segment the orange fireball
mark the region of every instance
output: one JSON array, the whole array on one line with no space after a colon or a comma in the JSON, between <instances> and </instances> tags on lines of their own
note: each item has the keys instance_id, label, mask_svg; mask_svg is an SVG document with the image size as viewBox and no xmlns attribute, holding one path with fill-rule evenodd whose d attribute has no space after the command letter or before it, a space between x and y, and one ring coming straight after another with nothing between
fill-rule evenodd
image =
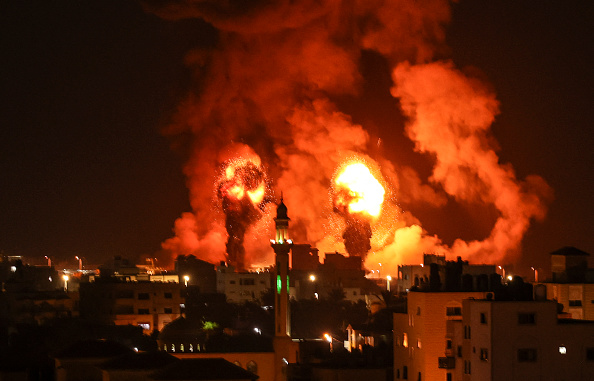
<instances>
[{"instance_id":1,"label":"orange fireball","mask_svg":"<svg viewBox=\"0 0 594 381\"><path fill-rule=\"evenodd\" d=\"M367 167L362 163L356 163L346 166L344 169L335 179L335 205L342 208L347 207L350 214L356 213L365 214L376 218L380 215L385 193L384 188Z\"/></svg>"}]
</instances>

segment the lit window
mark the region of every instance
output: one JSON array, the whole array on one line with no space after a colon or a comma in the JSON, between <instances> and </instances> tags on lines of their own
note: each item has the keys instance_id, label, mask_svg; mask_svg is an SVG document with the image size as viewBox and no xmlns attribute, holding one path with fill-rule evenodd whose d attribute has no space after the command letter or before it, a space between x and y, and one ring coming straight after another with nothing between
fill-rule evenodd
<instances>
[{"instance_id":1,"label":"lit window","mask_svg":"<svg viewBox=\"0 0 594 381\"><path fill-rule=\"evenodd\" d=\"M193 344L189 344L189 351L192 352L193 352Z\"/></svg>"},{"instance_id":2,"label":"lit window","mask_svg":"<svg viewBox=\"0 0 594 381\"><path fill-rule=\"evenodd\" d=\"M419 337L417 340L417 348L421 348L421 340Z\"/></svg>"},{"instance_id":3,"label":"lit window","mask_svg":"<svg viewBox=\"0 0 594 381\"><path fill-rule=\"evenodd\" d=\"M184 345L182 344L180 344L180 352L184 352Z\"/></svg>"},{"instance_id":4,"label":"lit window","mask_svg":"<svg viewBox=\"0 0 594 381\"><path fill-rule=\"evenodd\" d=\"M257 374L258 369L257 365L254 361L250 361L247 363L246 370L247 370L252 373Z\"/></svg>"},{"instance_id":5,"label":"lit window","mask_svg":"<svg viewBox=\"0 0 594 381\"><path fill-rule=\"evenodd\" d=\"M175 344L172 344L171 347L171 351L174 352L175 352Z\"/></svg>"},{"instance_id":6,"label":"lit window","mask_svg":"<svg viewBox=\"0 0 594 381\"><path fill-rule=\"evenodd\" d=\"M139 326L144 330L150 330L150 323L138 323L138 327Z\"/></svg>"},{"instance_id":7,"label":"lit window","mask_svg":"<svg viewBox=\"0 0 594 381\"><path fill-rule=\"evenodd\" d=\"M403 333L403 347L408 347L408 338L407 333Z\"/></svg>"},{"instance_id":8,"label":"lit window","mask_svg":"<svg viewBox=\"0 0 594 381\"><path fill-rule=\"evenodd\" d=\"M567 350L565 346L559 346L559 348L558 349L560 354L566 354L567 352Z\"/></svg>"}]
</instances>

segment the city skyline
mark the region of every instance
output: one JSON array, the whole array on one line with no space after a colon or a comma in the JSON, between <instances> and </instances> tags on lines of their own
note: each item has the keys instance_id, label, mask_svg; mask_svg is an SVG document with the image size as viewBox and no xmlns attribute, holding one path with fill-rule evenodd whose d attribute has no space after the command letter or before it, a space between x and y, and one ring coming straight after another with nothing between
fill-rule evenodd
<instances>
[{"instance_id":1,"label":"city skyline","mask_svg":"<svg viewBox=\"0 0 594 381\"><path fill-rule=\"evenodd\" d=\"M183 170L186 160L183 140L163 136L162 132L176 116L176 109L194 87L190 79L197 75L183 65L193 58L187 55L192 48L212 49L218 42L216 29L199 19L166 21L143 11L134 3L91 3L74 7L65 3L35 7L9 2L2 17L3 47L9 53L3 87L7 101L2 117L2 150L2 218L0 248L4 253L34 257L48 255L64 260L79 255L94 263L118 255L134 258L159 252L161 243L171 237L175 219L191 210ZM443 58L452 59L456 67L492 87L501 108L490 131L497 143L500 162L512 164L519 180L531 174L542 176L555 193L544 221L532 223L522 241L522 265L548 266L548 254L563 246L575 246L587 252L594 253L594 243L590 238L592 203L588 196L592 183L591 116L587 111L591 100L591 44L583 43L588 31L586 16L589 5L553 3L534 10L529 4L472 4L466 1L452 5L453 14L446 31L446 44L450 52L440 53ZM349 110L353 122L363 125L397 164L414 165L424 184L432 166L426 156L396 150L413 146L399 129L389 131L380 124L397 119L402 130L404 118L397 109L385 113L384 106L394 102L387 91L391 86L388 70L379 70L382 61L366 53L364 94L369 95L363 111L352 105L357 99L343 96L334 101L342 110ZM405 211L413 210L429 234L438 234L449 245L462 233L475 240L489 234L495 213L490 207L473 210L473 205L428 208L395 197ZM273 183L274 192L288 191Z\"/></svg>"}]
</instances>

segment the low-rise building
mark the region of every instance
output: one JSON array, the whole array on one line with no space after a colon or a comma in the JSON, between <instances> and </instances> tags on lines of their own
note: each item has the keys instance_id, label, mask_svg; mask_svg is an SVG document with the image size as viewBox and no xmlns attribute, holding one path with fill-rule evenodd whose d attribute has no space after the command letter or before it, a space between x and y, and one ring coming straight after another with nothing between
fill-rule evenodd
<instances>
[{"instance_id":1,"label":"low-rise building","mask_svg":"<svg viewBox=\"0 0 594 381\"><path fill-rule=\"evenodd\" d=\"M154 330L160 330L166 325L181 315L181 309L184 302L184 286L174 282L125 282L109 279L80 284L80 316L101 323L114 323L118 325L132 325L142 327L145 333L150 333Z\"/></svg>"}]
</instances>

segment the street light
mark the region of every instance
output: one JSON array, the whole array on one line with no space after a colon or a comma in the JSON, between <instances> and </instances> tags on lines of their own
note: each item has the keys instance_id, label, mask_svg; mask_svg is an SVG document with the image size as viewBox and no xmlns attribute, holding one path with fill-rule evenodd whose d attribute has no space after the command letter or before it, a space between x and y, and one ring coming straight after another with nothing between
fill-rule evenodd
<instances>
[{"instance_id":1,"label":"street light","mask_svg":"<svg viewBox=\"0 0 594 381\"><path fill-rule=\"evenodd\" d=\"M314 282L316 279L315 275L311 274L309 277L309 280L312 282Z\"/></svg>"},{"instance_id":2,"label":"street light","mask_svg":"<svg viewBox=\"0 0 594 381\"><path fill-rule=\"evenodd\" d=\"M51 260L49 256L45 256L45 259L47 259L47 263L48 267L51 267Z\"/></svg>"},{"instance_id":3,"label":"street light","mask_svg":"<svg viewBox=\"0 0 594 381\"><path fill-rule=\"evenodd\" d=\"M184 279L185 287L189 286L188 285L188 281L189 283L190 277L187 275L186 275L182 278Z\"/></svg>"},{"instance_id":4,"label":"street light","mask_svg":"<svg viewBox=\"0 0 594 381\"><path fill-rule=\"evenodd\" d=\"M82 261L82 257L75 256L76 260L80 261L79 262L79 270L82 271L83 267Z\"/></svg>"},{"instance_id":5,"label":"street light","mask_svg":"<svg viewBox=\"0 0 594 381\"><path fill-rule=\"evenodd\" d=\"M537 268L533 267L530 268L534 271L534 277L535 283L538 282L538 272Z\"/></svg>"},{"instance_id":6,"label":"street light","mask_svg":"<svg viewBox=\"0 0 594 381\"><path fill-rule=\"evenodd\" d=\"M62 277L64 281L64 290L67 291L68 291L68 284L69 276L67 275L63 275L63 277Z\"/></svg>"}]
</instances>

